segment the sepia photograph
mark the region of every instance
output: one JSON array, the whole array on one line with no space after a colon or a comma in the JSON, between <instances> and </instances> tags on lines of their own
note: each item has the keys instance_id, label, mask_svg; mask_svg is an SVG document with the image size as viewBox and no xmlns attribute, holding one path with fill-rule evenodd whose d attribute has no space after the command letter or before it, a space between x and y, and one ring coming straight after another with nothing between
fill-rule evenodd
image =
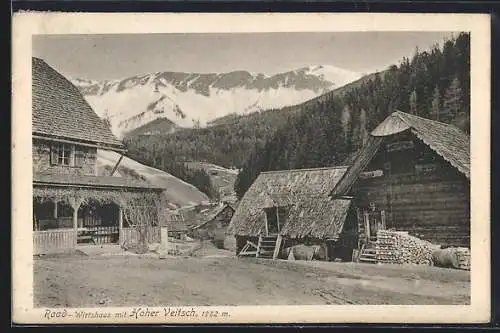
<instances>
[{"instance_id":1,"label":"sepia photograph","mask_svg":"<svg viewBox=\"0 0 500 333\"><path fill-rule=\"evenodd\" d=\"M14 306L22 320L47 323L94 322L271 322L360 321L359 310L376 305L369 320L398 322L451 320L476 322L489 319L489 178L489 112L489 20L483 15L431 17L425 29L423 14L411 24L404 15L395 15L392 27L382 15L365 16L341 15L331 27L333 14L297 29L293 14L262 18L264 29L248 30L249 22L256 22L258 15L207 15L192 28L195 16L169 14L170 24L161 24L160 16L115 16L117 27L106 29L103 24L113 16L28 13L14 21L13 42L18 37L18 62L14 61L14 162L19 166L14 173L13 240L16 263L13 278L26 281L14 283ZM337 28L350 16L351 29ZM444 305L441 316L432 307ZM360 30L353 22L367 25ZM273 311L284 312L272 318Z\"/></svg>"}]
</instances>

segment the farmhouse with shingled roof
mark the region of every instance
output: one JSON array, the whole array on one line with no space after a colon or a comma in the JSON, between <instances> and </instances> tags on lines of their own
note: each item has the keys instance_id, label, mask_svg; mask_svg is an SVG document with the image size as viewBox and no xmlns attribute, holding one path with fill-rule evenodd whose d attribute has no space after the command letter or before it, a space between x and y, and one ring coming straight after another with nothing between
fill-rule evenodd
<instances>
[{"instance_id":1,"label":"farmhouse with shingled roof","mask_svg":"<svg viewBox=\"0 0 500 333\"><path fill-rule=\"evenodd\" d=\"M391 229L404 232L437 245L448 246L470 247L470 171L469 136L453 126L402 112L396 111L390 115L374 129L354 161L333 189L331 194L333 199L348 198L352 200L357 212L357 227L344 241L351 245L355 242L363 257L363 249L373 252L378 230Z\"/></svg>"},{"instance_id":2,"label":"farmhouse with shingled roof","mask_svg":"<svg viewBox=\"0 0 500 333\"><path fill-rule=\"evenodd\" d=\"M138 237L136 231L132 226L138 223L138 211L146 212L151 223L158 224L159 217L156 213L162 189L146 183L113 176L118 164L109 176L97 176L97 149L104 149L124 153L124 146L112 133L108 126L102 121L85 100L77 88L72 83L41 59L32 58L32 142L33 170L33 214L34 254L74 250L78 243L89 242L93 244L112 243L122 243Z\"/></svg>"}]
</instances>

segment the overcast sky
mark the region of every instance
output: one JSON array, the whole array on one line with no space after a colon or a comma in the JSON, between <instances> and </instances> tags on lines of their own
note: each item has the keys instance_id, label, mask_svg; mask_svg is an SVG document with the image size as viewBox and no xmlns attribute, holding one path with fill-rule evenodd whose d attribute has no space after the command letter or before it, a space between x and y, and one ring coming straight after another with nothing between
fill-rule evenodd
<instances>
[{"instance_id":1,"label":"overcast sky","mask_svg":"<svg viewBox=\"0 0 500 333\"><path fill-rule=\"evenodd\" d=\"M331 65L362 73L367 73L383 69L392 64L396 64L404 56L412 57L416 48L427 49L451 36L450 32L324 32L308 33L256 33L198 34L175 34L67 35L33 36L33 56L40 57L66 76L90 79L117 79L140 74L164 71L195 72L202 73L243 70L273 74L310 65Z\"/></svg>"}]
</instances>

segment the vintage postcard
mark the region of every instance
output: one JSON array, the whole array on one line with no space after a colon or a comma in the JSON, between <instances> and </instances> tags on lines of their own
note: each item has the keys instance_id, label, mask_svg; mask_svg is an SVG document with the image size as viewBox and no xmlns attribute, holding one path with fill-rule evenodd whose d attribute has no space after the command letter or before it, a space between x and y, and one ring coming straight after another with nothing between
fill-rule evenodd
<instances>
[{"instance_id":1,"label":"vintage postcard","mask_svg":"<svg viewBox=\"0 0 500 333\"><path fill-rule=\"evenodd\" d=\"M230 323L476 323L490 321L490 20L488 15L428 14L180 14L19 12L13 18L13 305L13 322L21 324Z\"/></svg>"}]
</instances>

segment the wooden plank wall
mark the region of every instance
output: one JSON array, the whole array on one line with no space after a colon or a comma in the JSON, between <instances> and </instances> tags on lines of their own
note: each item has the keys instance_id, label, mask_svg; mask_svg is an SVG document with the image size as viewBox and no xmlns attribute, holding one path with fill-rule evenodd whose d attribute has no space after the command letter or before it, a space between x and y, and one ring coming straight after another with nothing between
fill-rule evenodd
<instances>
[{"instance_id":1,"label":"wooden plank wall","mask_svg":"<svg viewBox=\"0 0 500 333\"><path fill-rule=\"evenodd\" d=\"M76 246L76 237L74 229L54 229L56 230L44 231L33 231L33 251L34 255L47 254L65 252L69 252L75 250Z\"/></svg>"},{"instance_id":2,"label":"wooden plank wall","mask_svg":"<svg viewBox=\"0 0 500 333\"><path fill-rule=\"evenodd\" d=\"M386 138L379 150L364 171L370 171L383 170L383 176L374 178L359 179L353 188L353 194L355 198L355 204L358 208L366 209L372 201L377 208L386 211L386 228L394 228L402 231L406 231L415 236L437 244L470 247L470 194L469 181L446 161L409 132L405 132ZM410 140L413 144L407 149L397 150L387 148L387 144L407 144ZM430 165L434 167L426 171L425 165Z\"/></svg>"},{"instance_id":3,"label":"wooden plank wall","mask_svg":"<svg viewBox=\"0 0 500 333\"><path fill-rule=\"evenodd\" d=\"M124 242L131 243L133 244L138 242L139 240L139 233L136 229L132 228L122 228L120 238L120 243L123 244ZM148 242L151 243L159 243L161 238L161 228L159 227L151 227L150 231L148 233Z\"/></svg>"},{"instance_id":4,"label":"wooden plank wall","mask_svg":"<svg viewBox=\"0 0 500 333\"><path fill-rule=\"evenodd\" d=\"M387 177L360 183L358 189L360 196L357 205L364 206L373 201L377 207L386 211L387 217L387 227L403 231L407 231L414 236L430 241L437 244L469 247L470 223L470 202L469 185L465 179L442 179L407 176Z\"/></svg>"}]
</instances>

